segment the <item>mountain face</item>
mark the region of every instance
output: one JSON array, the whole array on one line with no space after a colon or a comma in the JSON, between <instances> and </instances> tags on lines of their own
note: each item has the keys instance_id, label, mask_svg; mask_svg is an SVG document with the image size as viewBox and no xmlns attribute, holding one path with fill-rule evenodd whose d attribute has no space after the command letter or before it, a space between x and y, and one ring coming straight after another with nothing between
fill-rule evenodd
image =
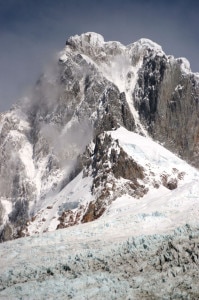
<instances>
[{"instance_id":1,"label":"mountain face","mask_svg":"<svg viewBox=\"0 0 199 300\"><path fill-rule=\"evenodd\" d=\"M163 194L176 189L186 183L198 179L198 172L179 158L198 168L199 148L199 106L199 75L191 72L188 61L183 58L176 59L172 56L167 56L158 45L147 39L142 39L132 44L125 46L118 42L105 42L101 35L94 33L87 33L80 36L69 37L64 50L60 53L58 61L53 65L40 77L32 91L9 111L0 115L0 219L1 241L71 226L76 224L89 222L100 218L117 198L126 195L140 200L153 190L161 190ZM167 150L155 143L151 139L164 145ZM180 158L169 152L168 149L177 154Z\"/></svg>"}]
</instances>

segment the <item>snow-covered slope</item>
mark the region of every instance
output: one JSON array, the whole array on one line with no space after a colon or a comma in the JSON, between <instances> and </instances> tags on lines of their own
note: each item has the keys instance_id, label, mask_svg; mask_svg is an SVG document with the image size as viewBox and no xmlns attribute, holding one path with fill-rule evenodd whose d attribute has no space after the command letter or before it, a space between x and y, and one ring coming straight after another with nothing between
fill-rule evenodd
<instances>
[{"instance_id":1,"label":"snow-covered slope","mask_svg":"<svg viewBox=\"0 0 199 300\"><path fill-rule=\"evenodd\" d=\"M48 209L41 211L33 222L29 224L28 229L30 233L40 232L40 234L0 244L0 298L5 299L45 299L49 298L54 299L106 299L198 299L198 288L198 235L199 225L198 221L199 207L199 172L167 150L147 137L140 136L121 127L115 130L102 135L105 141L105 135L112 136L111 142L118 154L121 149L125 150L127 154L142 166L145 175L140 183L148 188L148 192L141 198L128 194L125 181L131 181L123 178L116 179L117 191L116 197L109 204L101 217L91 222L47 233L41 231L54 230L58 224L57 219L58 211L62 208L79 213L79 218L84 210L83 206L94 200L96 195L91 193L93 177L85 175L86 168L76 177L56 196L48 199ZM162 178L162 174L177 184L174 189L169 189ZM108 178L105 182L110 184ZM73 221L68 220L68 225Z\"/></svg>"},{"instance_id":2,"label":"snow-covered slope","mask_svg":"<svg viewBox=\"0 0 199 300\"><path fill-rule=\"evenodd\" d=\"M133 198L127 195L120 197L114 201L107 212L100 218L90 223L82 224L53 232L19 239L14 241L4 243L0 245L0 258L1 262L0 277L0 298L5 299L58 299L171 299L198 299L198 259L199 255L198 248L198 235L199 231L198 216L199 204L198 197L193 193L198 192L198 185L193 181L174 191L167 192L163 189L156 190L146 196L142 200Z\"/></svg>"},{"instance_id":3,"label":"snow-covered slope","mask_svg":"<svg viewBox=\"0 0 199 300\"><path fill-rule=\"evenodd\" d=\"M148 232L155 232L163 227L163 231L172 228L189 223L192 219L196 220L199 207L199 200L197 196L199 193L198 181L199 183L199 172L195 169L166 149L149 138L144 137L120 127L116 130L105 133L100 137L103 142L100 147L106 151L105 143L106 137L110 138L107 157L103 156L98 161L98 166L97 175L94 164L95 159L94 148L90 155L92 158L90 164L59 193L46 199L45 206L28 225L26 229L26 234L30 234L54 230L84 222L95 220L102 214L97 212L103 211L106 217L115 213L118 219L121 212L127 224L135 213L135 219L136 231L143 227L142 220L146 226ZM121 169L119 162L121 153L125 153L124 159L126 160L125 171ZM114 150L114 161L111 156ZM127 171L127 168L130 168L130 176ZM93 205L95 213L91 210ZM131 160L135 162L131 166ZM105 173L109 175L104 178Z\"/></svg>"}]
</instances>

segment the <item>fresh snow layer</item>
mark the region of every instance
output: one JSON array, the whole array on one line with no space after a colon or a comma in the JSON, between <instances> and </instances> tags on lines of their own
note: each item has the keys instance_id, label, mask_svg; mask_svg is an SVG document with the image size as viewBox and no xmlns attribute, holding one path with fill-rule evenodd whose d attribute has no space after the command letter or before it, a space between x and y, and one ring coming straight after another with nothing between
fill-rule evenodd
<instances>
[{"instance_id":1,"label":"fresh snow layer","mask_svg":"<svg viewBox=\"0 0 199 300\"><path fill-rule=\"evenodd\" d=\"M129 156L142 166L148 168L156 174L162 174L166 171L169 174L175 168L184 173L184 178L175 190L169 190L163 186L158 189L150 187L149 191L142 199L136 199L128 195L124 195L116 199L112 204L104 217L115 229L116 223L126 221L125 235L129 229L129 234L133 232L133 235L147 234L151 234L167 232L176 228L176 226L180 226L187 223L197 222L199 211L199 172L194 168L160 145L151 140L150 138L144 137L120 127L119 129L109 132L114 139L118 140L119 144ZM116 231L119 232L119 226ZM114 225L111 224L113 220Z\"/></svg>"},{"instance_id":2,"label":"fresh snow layer","mask_svg":"<svg viewBox=\"0 0 199 300\"><path fill-rule=\"evenodd\" d=\"M130 231L127 235L131 233L135 235L163 232L176 228L176 220L178 220L178 225L182 225L195 219L199 210L199 189L198 185L199 177L199 172L162 146L148 138L129 131L122 127L109 133L114 140L118 140L119 144L129 156L133 158L136 162L144 168L145 174L148 178L144 185L150 190L144 197L138 200L128 195L123 195L115 200L102 218L109 221L111 228L117 227L116 233L119 233L122 219L126 219L126 226L130 228L134 228L133 232ZM58 219L62 211L71 209L74 211L81 205L88 206L86 205L96 198L91 192L92 181L92 177L84 177L82 172L69 183L59 193L47 197L43 203L42 209L38 212L35 220L29 224L28 229L30 234L38 233L55 230L59 222ZM173 177L178 176L179 172L183 175L181 180L178 180L178 188L171 191L161 185L158 189L153 186L151 176L153 173L153 180L160 181L161 176L165 174ZM122 189L122 178L117 184L121 183ZM175 174L175 170L179 171ZM127 234L127 227L125 231Z\"/></svg>"},{"instance_id":3,"label":"fresh snow layer","mask_svg":"<svg viewBox=\"0 0 199 300\"><path fill-rule=\"evenodd\" d=\"M156 52L160 52L163 53L162 47L158 44L149 39L145 38L142 38L136 42L131 44L127 46L129 48L136 47L140 49L147 48L155 50Z\"/></svg>"},{"instance_id":4,"label":"fresh snow layer","mask_svg":"<svg viewBox=\"0 0 199 300\"><path fill-rule=\"evenodd\" d=\"M89 43L91 46L96 47L102 46L104 44L104 40L103 36L97 33L93 32L86 32L88 33L84 33L79 36L80 35L76 35L70 38L69 41L71 41L72 40L73 42L80 43L84 46Z\"/></svg>"},{"instance_id":5,"label":"fresh snow layer","mask_svg":"<svg viewBox=\"0 0 199 300\"><path fill-rule=\"evenodd\" d=\"M92 177L83 177L83 172L82 172L77 176L69 183L56 195L46 198L43 204L43 208L37 213L37 217L35 221L30 223L28 227L29 234L41 233L47 230L52 231L56 230L57 226L59 223L58 219L61 214L59 215L61 211L69 209L76 209L79 204L87 206L86 205L94 199L91 193Z\"/></svg>"},{"instance_id":6,"label":"fresh snow layer","mask_svg":"<svg viewBox=\"0 0 199 300\"><path fill-rule=\"evenodd\" d=\"M190 64L188 60L186 58L182 57L178 58L177 57L177 61L180 63L181 69L185 74L190 74L191 72Z\"/></svg>"},{"instance_id":7,"label":"fresh snow layer","mask_svg":"<svg viewBox=\"0 0 199 300\"><path fill-rule=\"evenodd\" d=\"M165 171L170 171L174 168L176 168L180 171L184 171L186 174L186 178L192 180L199 180L199 172L184 161L168 150L156 142L155 142L149 137L144 137L135 133L129 131L122 127L121 127L116 130L109 132L114 139L119 141L119 143L126 153L144 167L146 166L150 166L152 170L156 173L161 173Z\"/></svg>"}]
</instances>

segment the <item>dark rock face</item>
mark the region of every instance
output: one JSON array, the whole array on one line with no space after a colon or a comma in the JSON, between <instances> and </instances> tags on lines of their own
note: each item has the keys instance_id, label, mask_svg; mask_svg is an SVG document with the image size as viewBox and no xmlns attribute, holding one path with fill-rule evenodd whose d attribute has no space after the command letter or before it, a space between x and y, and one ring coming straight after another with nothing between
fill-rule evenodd
<instances>
[{"instance_id":1,"label":"dark rock face","mask_svg":"<svg viewBox=\"0 0 199 300\"><path fill-rule=\"evenodd\" d=\"M97 136L93 154L91 154L92 158L92 175L94 179L92 189L95 193L99 186L101 191L102 185L105 189L110 177L110 181L114 181L115 178L118 179L122 178L130 181L135 187L134 192L139 197L138 189L142 187L137 180L140 179L144 179L144 169L136 163L133 159L129 157L119 145L112 140L111 136L106 134L103 136ZM114 191L113 186L110 191Z\"/></svg>"},{"instance_id":2,"label":"dark rock face","mask_svg":"<svg viewBox=\"0 0 199 300\"><path fill-rule=\"evenodd\" d=\"M93 158L85 164L87 168L83 171L88 174L90 172L93 177L92 193L97 196L95 202L91 202L83 218L83 222L87 222L99 218L110 204L113 201L121 194L126 190L131 190L131 194L135 197L139 198L143 196L148 190L145 186L138 183L138 179L144 180L144 169L136 163L133 159L129 157L119 145L112 140L111 136L106 134L104 135L97 136L93 153L88 156ZM121 188L118 187L116 181L114 181L118 179L126 179L126 181Z\"/></svg>"},{"instance_id":3,"label":"dark rock face","mask_svg":"<svg viewBox=\"0 0 199 300\"><path fill-rule=\"evenodd\" d=\"M145 125L150 135L155 139L163 143L167 148L176 153L193 165L199 167L198 159L199 155L198 142L199 110L198 106L199 84L198 78L194 74L183 72L181 65L182 65L182 61L178 60L171 60L164 56L161 57L157 56L153 58L148 57L144 57L143 65L139 72L139 76L134 94L135 104L140 116L141 120Z\"/></svg>"},{"instance_id":4,"label":"dark rock face","mask_svg":"<svg viewBox=\"0 0 199 300\"><path fill-rule=\"evenodd\" d=\"M136 94L136 98L135 105L139 112L141 119L146 120L148 126L150 126L149 131L153 132L151 125L155 121L157 110L158 100L159 96L158 93L161 83L163 79L166 66L166 57L162 57L156 56L155 58L153 53L148 56L143 58L143 68L139 72L138 87L138 91L140 91Z\"/></svg>"}]
</instances>

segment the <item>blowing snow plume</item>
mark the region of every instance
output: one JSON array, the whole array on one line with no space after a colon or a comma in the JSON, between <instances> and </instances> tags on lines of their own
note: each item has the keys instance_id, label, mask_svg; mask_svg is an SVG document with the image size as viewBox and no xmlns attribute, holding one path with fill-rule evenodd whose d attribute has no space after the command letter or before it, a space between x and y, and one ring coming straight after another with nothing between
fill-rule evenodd
<instances>
[{"instance_id":1,"label":"blowing snow plume","mask_svg":"<svg viewBox=\"0 0 199 300\"><path fill-rule=\"evenodd\" d=\"M75 123L75 121L65 126L61 131L54 125L48 124L50 125L44 124L41 128L41 133L45 138L55 154L59 160L62 166L71 165L76 159L79 154L83 152L86 146L92 139L93 135L93 131L91 123L85 120L80 121L80 123L77 119Z\"/></svg>"}]
</instances>

